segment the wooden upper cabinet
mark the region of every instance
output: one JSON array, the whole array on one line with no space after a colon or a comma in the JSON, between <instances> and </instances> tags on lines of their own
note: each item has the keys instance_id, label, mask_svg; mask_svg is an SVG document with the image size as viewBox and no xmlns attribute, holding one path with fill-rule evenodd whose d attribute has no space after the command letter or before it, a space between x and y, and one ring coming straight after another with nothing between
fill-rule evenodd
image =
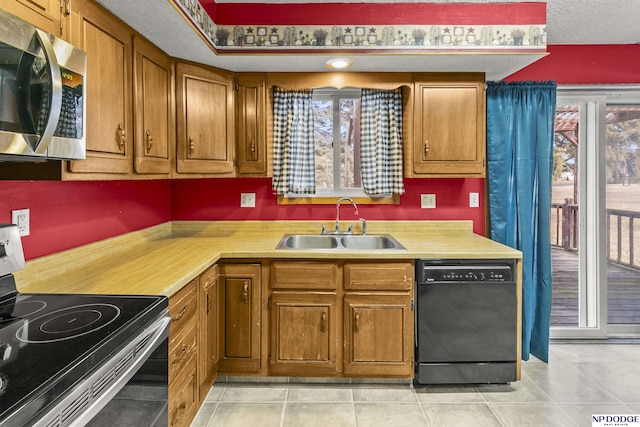
<instances>
[{"instance_id":1,"label":"wooden upper cabinet","mask_svg":"<svg viewBox=\"0 0 640 427\"><path fill-rule=\"evenodd\" d=\"M132 172L133 136L131 130L131 51L133 33L130 28L100 7L90 1L74 1L74 8L72 12L72 43L87 52L87 66L86 135L86 160L69 161L69 167L71 172L95 172L123 174Z\"/></svg>"},{"instance_id":2,"label":"wooden upper cabinet","mask_svg":"<svg viewBox=\"0 0 640 427\"><path fill-rule=\"evenodd\" d=\"M172 61L166 54L144 39L136 36L133 43L134 49L135 137L134 155L135 159L135 172L151 174L168 174L171 170L170 153L174 140L172 105Z\"/></svg>"},{"instance_id":3,"label":"wooden upper cabinet","mask_svg":"<svg viewBox=\"0 0 640 427\"><path fill-rule=\"evenodd\" d=\"M70 0L7 0L2 2L2 8L39 28L56 36L67 40L70 9Z\"/></svg>"},{"instance_id":4,"label":"wooden upper cabinet","mask_svg":"<svg viewBox=\"0 0 640 427\"><path fill-rule=\"evenodd\" d=\"M457 73L455 74L419 74L415 75L414 106L414 139L412 153L412 175L417 176L485 176L485 82L483 73Z\"/></svg>"},{"instance_id":5,"label":"wooden upper cabinet","mask_svg":"<svg viewBox=\"0 0 640 427\"><path fill-rule=\"evenodd\" d=\"M243 175L266 176L267 171L266 158L266 99L265 78L263 74L238 74L236 78L236 101L237 170L238 174Z\"/></svg>"},{"instance_id":6,"label":"wooden upper cabinet","mask_svg":"<svg viewBox=\"0 0 640 427\"><path fill-rule=\"evenodd\" d=\"M177 172L182 173L221 174L232 174L234 170L233 145L234 147L233 80L232 74L190 64L178 63L176 67L177 136Z\"/></svg>"}]
</instances>

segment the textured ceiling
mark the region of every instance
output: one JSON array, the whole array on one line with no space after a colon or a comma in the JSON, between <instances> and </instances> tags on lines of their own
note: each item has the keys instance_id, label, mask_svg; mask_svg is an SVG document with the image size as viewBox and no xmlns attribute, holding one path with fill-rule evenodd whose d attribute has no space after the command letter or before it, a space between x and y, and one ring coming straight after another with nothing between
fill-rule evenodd
<instances>
[{"instance_id":1,"label":"textured ceiling","mask_svg":"<svg viewBox=\"0 0 640 427\"><path fill-rule=\"evenodd\" d=\"M172 56L235 71L328 71L324 64L330 55L234 55L216 56L176 11L168 0L138 0L125 2L121 0L96 0ZM640 15L640 0L547 0L547 44L627 44L640 43L640 27L637 20ZM518 54L462 55L351 55L355 60L354 71L485 71L488 80L497 80L505 77L539 59L541 55ZM501 1L477 0L460 0L436 1L430 3L498 3ZM324 3L319 1L263 0L258 3ZM363 3L363 1L332 1L334 3ZM216 0L221 3L240 3L236 0ZM394 3L387 0L372 0L378 3ZM415 2L419 0L402 0L406 3Z\"/></svg>"}]
</instances>

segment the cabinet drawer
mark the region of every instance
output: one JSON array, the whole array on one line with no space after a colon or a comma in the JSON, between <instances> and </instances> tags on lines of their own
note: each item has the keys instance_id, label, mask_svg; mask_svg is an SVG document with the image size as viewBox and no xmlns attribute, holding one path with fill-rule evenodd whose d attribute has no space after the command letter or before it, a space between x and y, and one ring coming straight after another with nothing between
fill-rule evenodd
<instances>
[{"instance_id":1,"label":"cabinet drawer","mask_svg":"<svg viewBox=\"0 0 640 427\"><path fill-rule=\"evenodd\" d=\"M387 290L391 291L400 290L408 290L412 289L414 278L414 268L412 262L391 262L377 263L373 262L371 263L346 263L344 267L344 282L346 290Z\"/></svg>"},{"instance_id":2,"label":"cabinet drawer","mask_svg":"<svg viewBox=\"0 0 640 427\"><path fill-rule=\"evenodd\" d=\"M171 337L169 343L169 355L168 359L169 367L169 382L170 384L188 362L189 363L195 354L197 346L196 341L196 324L195 319L193 320L174 337Z\"/></svg>"},{"instance_id":3,"label":"cabinet drawer","mask_svg":"<svg viewBox=\"0 0 640 427\"><path fill-rule=\"evenodd\" d=\"M197 402L198 397L197 392L196 369L196 362L193 358L190 363L181 371L179 375L169 387L168 418L168 425L171 427L185 427L190 425L198 409Z\"/></svg>"},{"instance_id":4,"label":"cabinet drawer","mask_svg":"<svg viewBox=\"0 0 640 427\"><path fill-rule=\"evenodd\" d=\"M197 291L196 284L197 280L194 280L184 287L169 300L169 311L171 318L170 331L170 335L178 334L183 327L192 319L194 318L197 310L196 302L197 304Z\"/></svg>"},{"instance_id":5,"label":"cabinet drawer","mask_svg":"<svg viewBox=\"0 0 640 427\"><path fill-rule=\"evenodd\" d=\"M207 270L200 275L200 284L201 288L206 289L213 285L218 278L219 274L219 266L216 264L207 269Z\"/></svg>"},{"instance_id":6,"label":"cabinet drawer","mask_svg":"<svg viewBox=\"0 0 640 427\"><path fill-rule=\"evenodd\" d=\"M295 262L274 262L271 267L271 289L326 289L335 290L337 287L337 267L336 263L312 262L297 261Z\"/></svg>"}]
</instances>

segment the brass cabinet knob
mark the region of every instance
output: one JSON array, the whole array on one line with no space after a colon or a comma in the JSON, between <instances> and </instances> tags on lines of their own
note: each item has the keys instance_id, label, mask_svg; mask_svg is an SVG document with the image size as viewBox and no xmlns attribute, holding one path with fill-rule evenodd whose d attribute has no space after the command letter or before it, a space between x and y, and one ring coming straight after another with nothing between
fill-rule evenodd
<instances>
[{"instance_id":1,"label":"brass cabinet knob","mask_svg":"<svg viewBox=\"0 0 640 427\"><path fill-rule=\"evenodd\" d=\"M325 311L322 312L321 323L321 332L326 332L327 328L327 315Z\"/></svg>"},{"instance_id":2,"label":"brass cabinet knob","mask_svg":"<svg viewBox=\"0 0 640 427\"><path fill-rule=\"evenodd\" d=\"M146 131L146 149L149 153L153 145L153 139L151 135L151 132L148 128Z\"/></svg>"},{"instance_id":3,"label":"brass cabinet knob","mask_svg":"<svg viewBox=\"0 0 640 427\"><path fill-rule=\"evenodd\" d=\"M126 134L123 123L118 123L118 131L119 133L118 144L120 151L123 151L125 146L126 140Z\"/></svg>"},{"instance_id":4,"label":"brass cabinet knob","mask_svg":"<svg viewBox=\"0 0 640 427\"><path fill-rule=\"evenodd\" d=\"M176 321L183 317L183 316L186 312L187 308L186 304L179 313L171 317L172 322L173 321Z\"/></svg>"},{"instance_id":5,"label":"brass cabinet knob","mask_svg":"<svg viewBox=\"0 0 640 427\"><path fill-rule=\"evenodd\" d=\"M243 302L246 303L248 302L248 289L249 285L248 282L245 281L243 285Z\"/></svg>"}]
</instances>

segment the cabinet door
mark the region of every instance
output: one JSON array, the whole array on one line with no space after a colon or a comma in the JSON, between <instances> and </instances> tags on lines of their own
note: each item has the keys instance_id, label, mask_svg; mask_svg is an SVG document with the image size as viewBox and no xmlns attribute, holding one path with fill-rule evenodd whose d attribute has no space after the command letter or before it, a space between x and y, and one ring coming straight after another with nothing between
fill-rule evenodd
<instances>
[{"instance_id":1,"label":"cabinet door","mask_svg":"<svg viewBox=\"0 0 640 427\"><path fill-rule=\"evenodd\" d=\"M134 49L135 137L135 171L139 173L160 174L167 174L171 171L170 154L170 148L174 141L172 105L172 64L169 57L146 40L136 36L134 40Z\"/></svg>"},{"instance_id":2,"label":"cabinet door","mask_svg":"<svg viewBox=\"0 0 640 427\"><path fill-rule=\"evenodd\" d=\"M217 374L219 356L218 321L219 310L218 303L218 282L219 268L215 264L199 277L200 286L199 309L199 342L198 346L199 350L198 354L199 358L198 375L199 380L200 402L204 400Z\"/></svg>"},{"instance_id":3,"label":"cabinet door","mask_svg":"<svg viewBox=\"0 0 640 427\"><path fill-rule=\"evenodd\" d=\"M223 335L222 339L223 345L222 359L220 363L220 371L225 373L236 374L255 372L260 371L260 334L261 330L260 307L260 282L260 264L220 264L220 278L223 313Z\"/></svg>"},{"instance_id":4,"label":"cabinet door","mask_svg":"<svg viewBox=\"0 0 640 427\"><path fill-rule=\"evenodd\" d=\"M177 123L178 152L177 167L179 173L196 173L229 174L233 172L234 119L233 110L233 82L230 74L182 63L178 63L176 67L177 101L178 118Z\"/></svg>"},{"instance_id":5,"label":"cabinet door","mask_svg":"<svg viewBox=\"0 0 640 427\"><path fill-rule=\"evenodd\" d=\"M66 38L70 4L70 0L7 0L2 2L2 8L37 27L43 30L59 37Z\"/></svg>"},{"instance_id":6,"label":"cabinet door","mask_svg":"<svg viewBox=\"0 0 640 427\"><path fill-rule=\"evenodd\" d=\"M391 376L398 377L411 377L413 370L413 318L411 306L411 295L391 295L387 294L369 295L347 294L344 299L344 333L345 337L344 360L344 375L383 377Z\"/></svg>"},{"instance_id":7,"label":"cabinet door","mask_svg":"<svg viewBox=\"0 0 640 427\"><path fill-rule=\"evenodd\" d=\"M331 375L337 373L337 360L338 332L336 314L336 305L337 297L335 293L319 294L312 293L274 292L271 297L270 302L271 343L269 361L269 370L270 374L294 376Z\"/></svg>"},{"instance_id":8,"label":"cabinet door","mask_svg":"<svg viewBox=\"0 0 640 427\"><path fill-rule=\"evenodd\" d=\"M69 167L72 172L130 173L133 169L132 158L131 109L131 49L133 33L130 28L100 7L89 1L75 1L72 13L72 43L87 52L86 139L86 160L69 161Z\"/></svg>"},{"instance_id":9,"label":"cabinet door","mask_svg":"<svg viewBox=\"0 0 640 427\"><path fill-rule=\"evenodd\" d=\"M420 175L451 176L485 176L485 124L484 77L464 75L451 79L441 76L429 81L418 81L415 85L413 167L413 173ZM475 77L475 80L464 81Z\"/></svg>"},{"instance_id":10,"label":"cabinet door","mask_svg":"<svg viewBox=\"0 0 640 427\"><path fill-rule=\"evenodd\" d=\"M237 139L237 173L243 175L266 176L266 122L265 87L264 74L239 74L236 79L237 85L237 109L236 113L237 121L236 133Z\"/></svg>"},{"instance_id":11,"label":"cabinet door","mask_svg":"<svg viewBox=\"0 0 640 427\"><path fill-rule=\"evenodd\" d=\"M198 400L196 372L196 366L195 359L192 359L190 363L182 369L174 381L169 384L168 423L168 427L189 427L198 410ZM160 421L157 425L163 425Z\"/></svg>"}]
</instances>

